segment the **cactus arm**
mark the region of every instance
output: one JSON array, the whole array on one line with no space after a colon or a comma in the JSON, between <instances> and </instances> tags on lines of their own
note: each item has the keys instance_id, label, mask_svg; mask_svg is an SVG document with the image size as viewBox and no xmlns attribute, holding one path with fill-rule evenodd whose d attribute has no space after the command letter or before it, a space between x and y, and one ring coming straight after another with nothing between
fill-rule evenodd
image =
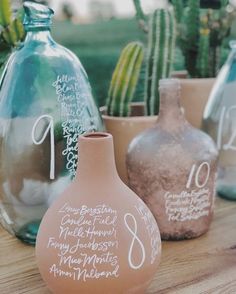
<instances>
[{"instance_id":1,"label":"cactus arm","mask_svg":"<svg viewBox=\"0 0 236 294\"><path fill-rule=\"evenodd\" d=\"M155 33L156 29L154 20L156 16L157 12L156 10L151 16L150 18L149 25L148 44L147 55L146 77L145 84L145 96L146 110L146 114L148 114L151 112L150 109L150 102L152 95L155 95L151 92L152 78L152 65L153 65L152 61L152 56L154 56L154 51L156 39L156 37L158 38L160 37L156 34ZM156 32L159 33L159 31Z\"/></svg>"},{"instance_id":2,"label":"cactus arm","mask_svg":"<svg viewBox=\"0 0 236 294\"><path fill-rule=\"evenodd\" d=\"M25 35L25 33L22 21L20 19L16 18L13 22L14 29L16 33L17 39L18 40L22 40Z\"/></svg>"},{"instance_id":3,"label":"cactus arm","mask_svg":"<svg viewBox=\"0 0 236 294\"><path fill-rule=\"evenodd\" d=\"M184 9L184 5L183 0L172 0L172 3L174 8L175 16L177 23L181 23L182 18Z\"/></svg>"},{"instance_id":4,"label":"cactus arm","mask_svg":"<svg viewBox=\"0 0 236 294\"><path fill-rule=\"evenodd\" d=\"M186 65L187 69L189 73L192 77L196 77L197 75L197 60L200 32L199 33L200 21L200 0L189 0L188 5L188 13L186 19L186 25L187 27L185 47Z\"/></svg>"},{"instance_id":5,"label":"cactus arm","mask_svg":"<svg viewBox=\"0 0 236 294\"><path fill-rule=\"evenodd\" d=\"M203 78L208 77L209 77L209 45L210 41L209 34L210 33L209 29L205 29L203 27L200 31L199 53L198 58L198 68L199 76Z\"/></svg>"},{"instance_id":6,"label":"cactus arm","mask_svg":"<svg viewBox=\"0 0 236 294\"><path fill-rule=\"evenodd\" d=\"M173 56L174 45L174 41L175 37L173 33L175 31L174 27L175 23L173 20L173 16L168 10L164 9L157 9L152 15L150 19L149 25L148 46L148 51L146 72L145 95L146 111L147 115L154 115L158 113L159 105L159 92L158 88L160 79L168 77L170 73L171 64Z\"/></svg>"},{"instance_id":7,"label":"cactus arm","mask_svg":"<svg viewBox=\"0 0 236 294\"><path fill-rule=\"evenodd\" d=\"M13 26L12 23L6 28L5 28L3 32L2 33L3 38L6 42L7 43L11 46L14 46L16 44L17 40L17 36Z\"/></svg>"},{"instance_id":8,"label":"cactus arm","mask_svg":"<svg viewBox=\"0 0 236 294\"><path fill-rule=\"evenodd\" d=\"M107 111L108 115L115 116L128 116L130 113L130 102L132 101L135 91L139 77L144 56L144 49L142 44L138 42L132 42L125 47L122 52L117 65L113 74L108 95L107 104Z\"/></svg>"},{"instance_id":9,"label":"cactus arm","mask_svg":"<svg viewBox=\"0 0 236 294\"><path fill-rule=\"evenodd\" d=\"M8 0L0 0L0 25L4 27L8 26L10 24L12 16L10 4L10 1Z\"/></svg>"},{"instance_id":10,"label":"cactus arm","mask_svg":"<svg viewBox=\"0 0 236 294\"><path fill-rule=\"evenodd\" d=\"M121 97L120 112L120 116L129 115L130 115L130 105L129 103L133 98L140 73L141 68L144 56L144 52L137 47L134 53L133 52L134 56L130 61L127 73L127 77L124 80L124 86L122 90Z\"/></svg>"},{"instance_id":11,"label":"cactus arm","mask_svg":"<svg viewBox=\"0 0 236 294\"><path fill-rule=\"evenodd\" d=\"M158 80L162 78L163 76L163 72L164 56L165 54L164 49L166 45L166 43L162 33L166 28L163 25L164 19L164 15L160 13L162 11L158 11L156 16L161 19L160 20L157 24L158 19L154 18L155 23L156 27L154 33L156 33L156 41L154 45L155 46L154 51L153 69L151 81L151 92L149 108L150 110L149 115L150 115L154 114L156 109L158 108L159 100ZM163 44L165 46L164 47L159 45Z\"/></svg>"},{"instance_id":12,"label":"cactus arm","mask_svg":"<svg viewBox=\"0 0 236 294\"><path fill-rule=\"evenodd\" d=\"M116 115L118 116L117 106L116 104L120 101L116 101L116 97L117 93L119 87L121 87L121 77L124 70L125 65L127 62L127 57L129 54L131 48L128 44L123 50L117 64L113 74L108 94L107 105L107 113L111 116L115 116L115 112L117 113Z\"/></svg>"},{"instance_id":13,"label":"cactus arm","mask_svg":"<svg viewBox=\"0 0 236 294\"><path fill-rule=\"evenodd\" d=\"M135 52L135 47L130 44L129 44L126 52L126 50L125 49L125 54L120 58L124 59L122 65L119 69L119 71L117 75L117 80L116 78L115 85L113 95L114 99L113 100L112 108L113 112L112 115L117 116L127 116L130 114L128 113L122 113L122 109L124 109L125 108L124 103L124 98L126 89L127 91L127 86L126 86L129 82L130 77L129 68L131 61L132 57L136 58L135 57L137 56L134 56Z\"/></svg>"},{"instance_id":14,"label":"cactus arm","mask_svg":"<svg viewBox=\"0 0 236 294\"><path fill-rule=\"evenodd\" d=\"M168 49L169 47L168 54L169 52L168 57L167 70L166 75L168 78L171 72L172 68L172 67L174 60L175 53L176 39L176 21L174 15L172 14L170 18L170 31L169 42Z\"/></svg>"},{"instance_id":15,"label":"cactus arm","mask_svg":"<svg viewBox=\"0 0 236 294\"><path fill-rule=\"evenodd\" d=\"M136 17L139 23L140 28L146 33L148 32L148 28L146 15L144 13L141 5L140 0L133 0L133 2L136 12Z\"/></svg>"}]
</instances>

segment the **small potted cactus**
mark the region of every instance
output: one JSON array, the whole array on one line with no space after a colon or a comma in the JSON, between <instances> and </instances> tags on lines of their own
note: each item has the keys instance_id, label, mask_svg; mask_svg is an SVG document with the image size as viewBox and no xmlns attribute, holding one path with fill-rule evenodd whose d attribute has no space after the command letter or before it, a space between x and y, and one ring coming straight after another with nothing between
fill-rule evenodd
<instances>
[{"instance_id":1,"label":"small potted cactus","mask_svg":"<svg viewBox=\"0 0 236 294\"><path fill-rule=\"evenodd\" d=\"M182 105L186 112L187 119L196 127L200 128L202 119L203 111L216 77L221 65L221 51L225 40L229 35L232 22L235 16L235 10L228 0L171 0L174 8L177 24L177 43L181 50L185 59L185 66L190 78L181 81L182 85Z\"/></svg>"},{"instance_id":2,"label":"small potted cactus","mask_svg":"<svg viewBox=\"0 0 236 294\"><path fill-rule=\"evenodd\" d=\"M139 42L131 42L124 48L113 74L108 95L106 107L102 108L103 117L107 131L111 133L114 138L116 162L119 174L124 181L127 181L125 161L125 157L129 143L136 135L154 124L157 118L159 107L159 92L158 90L159 80L170 76L174 53L175 43L175 18L172 10L167 9L157 9L148 18L143 14L143 30L148 33L148 40L147 45ZM133 99L135 95L137 86L144 79L143 92L143 103L132 103ZM142 72L144 68L145 76L143 79Z\"/></svg>"}]
</instances>

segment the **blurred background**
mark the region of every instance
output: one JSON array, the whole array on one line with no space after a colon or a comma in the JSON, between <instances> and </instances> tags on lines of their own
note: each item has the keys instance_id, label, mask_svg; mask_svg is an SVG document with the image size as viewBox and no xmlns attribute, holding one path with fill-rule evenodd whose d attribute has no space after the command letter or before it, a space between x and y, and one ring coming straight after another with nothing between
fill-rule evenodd
<instances>
[{"instance_id":1,"label":"blurred background","mask_svg":"<svg viewBox=\"0 0 236 294\"><path fill-rule=\"evenodd\" d=\"M58 0L36 1L35 2L45 3L54 9L55 13L52 35L57 42L65 46L74 52L80 59L88 74L93 90L95 98L99 106L104 105L106 98L112 74L122 48L131 41L142 40L146 37L140 29L135 16L135 11L132 0ZM146 0L141 2L146 13L153 11L156 7L166 6L166 0ZM231 34L225 44L222 59L223 64L228 54L229 49L228 40L236 38L236 22L234 22ZM180 51L177 47L175 62L175 70L179 70L184 69L184 61ZM22 0L11 0L14 9L18 9L22 4ZM236 3L236 0L231 1Z\"/></svg>"}]
</instances>

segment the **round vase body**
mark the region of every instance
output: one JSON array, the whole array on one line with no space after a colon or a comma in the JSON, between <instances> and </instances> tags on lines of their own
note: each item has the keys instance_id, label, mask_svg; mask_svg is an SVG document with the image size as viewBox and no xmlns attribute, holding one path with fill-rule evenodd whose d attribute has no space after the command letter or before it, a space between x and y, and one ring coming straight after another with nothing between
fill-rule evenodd
<instances>
[{"instance_id":1,"label":"round vase body","mask_svg":"<svg viewBox=\"0 0 236 294\"><path fill-rule=\"evenodd\" d=\"M25 2L25 28L27 32L25 42L11 56L3 73L0 85L0 135L1 149L0 172L0 188L1 200L0 211L1 215L0 221L9 231L28 243L35 243L36 236L39 224L42 217L50 204L68 185L75 175L77 162L77 143L78 135L82 133L100 130L102 126L99 114L92 97L91 90L86 74L78 59L68 50L54 42L50 34L50 27L52 11L48 8L40 4Z\"/></svg>"},{"instance_id":2,"label":"round vase body","mask_svg":"<svg viewBox=\"0 0 236 294\"><path fill-rule=\"evenodd\" d=\"M236 184L235 180L236 176L236 146L235 142L236 132L236 118L235 114L236 104L235 100L236 82L236 43L234 40L231 44L232 50L225 64L218 75L216 82L213 88L208 102L205 109L203 117L203 129L213 138L217 145L219 152L219 160L217 184L217 192L219 196L231 200L236 200Z\"/></svg>"},{"instance_id":3,"label":"round vase body","mask_svg":"<svg viewBox=\"0 0 236 294\"><path fill-rule=\"evenodd\" d=\"M145 204L118 177L115 167L112 135L97 133L80 137L79 144L80 155L78 172L75 180L49 209L42 220L40 227L36 245L36 256L41 275L53 293L102 293L143 293L147 287L156 271L160 261L161 247L160 234L155 219Z\"/></svg>"},{"instance_id":4,"label":"round vase body","mask_svg":"<svg viewBox=\"0 0 236 294\"><path fill-rule=\"evenodd\" d=\"M144 201L148 206L156 218L161 233L162 239L169 240L176 240L193 238L201 235L207 231L212 220L215 191L215 182L217 159L217 151L211 138L199 130L192 127L185 119L179 105L179 85L177 80L164 80L161 89L161 98L160 113L156 125L137 136L131 143L128 150L127 159L128 174L130 186Z\"/></svg>"}]
</instances>

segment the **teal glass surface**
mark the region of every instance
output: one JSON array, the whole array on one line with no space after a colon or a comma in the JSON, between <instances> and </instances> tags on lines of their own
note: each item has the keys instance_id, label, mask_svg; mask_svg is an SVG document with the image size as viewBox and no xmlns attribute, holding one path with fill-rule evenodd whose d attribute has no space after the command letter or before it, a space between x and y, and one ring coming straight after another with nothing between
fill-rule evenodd
<instances>
[{"instance_id":1,"label":"teal glass surface","mask_svg":"<svg viewBox=\"0 0 236 294\"><path fill-rule=\"evenodd\" d=\"M87 76L77 57L68 50L55 42L50 35L50 28L53 11L46 6L26 1L24 5L25 13L24 27L27 33L25 41L11 56L4 70L0 83L0 141L1 145L0 172L0 221L7 230L22 240L29 243L34 244L40 222L45 212L54 199L64 191L75 175L77 163L77 142L79 134L87 132L98 131L103 129L99 113L92 96Z\"/></svg>"},{"instance_id":2,"label":"teal glass surface","mask_svg":"<svg viewBox=\"0 0 236 294\"><path fill-rule=\"evenodd\" d=\"M236 41L230 41L231 50L230 55L221 70L217 78L204 112L203 125L204 130L212 136L216 143L220 154L217 183L217 192L219 196L229 200L236 200Z\"/></svg>"}]
</instances>

